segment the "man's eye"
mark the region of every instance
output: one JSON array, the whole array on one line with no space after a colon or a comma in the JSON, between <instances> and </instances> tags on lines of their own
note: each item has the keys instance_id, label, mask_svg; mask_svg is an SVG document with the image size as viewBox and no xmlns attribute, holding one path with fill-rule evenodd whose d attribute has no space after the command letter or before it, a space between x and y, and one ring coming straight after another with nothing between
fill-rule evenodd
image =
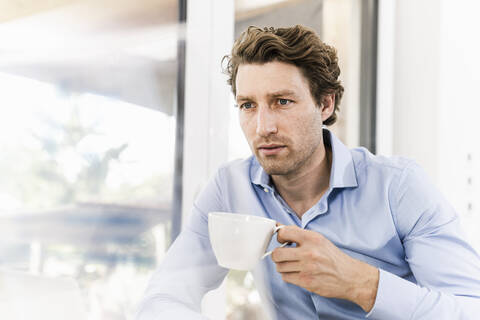
<instances>
[{"instance_id":1,"label":"man's eye","mask_svg":"<svg viewBox=\"0 0 480 320\"><path fill-rule=\"evenodd\" d=\"M292 100L284 99L279 99L278 102L280 105L287 105L292 102L290 101Z\"/></svg>"},{"instance_id":2,"label":"man's eye","mask_svg":"<svg viewBox=\"0 0 480 320\"><path fill-rule=\"evenodd\" d=\"M253 107L252 103L248 102L246 103L244 103L240 105L240 109L247 109L247 110L252 108Z\"/></svg>"}]
</instances>

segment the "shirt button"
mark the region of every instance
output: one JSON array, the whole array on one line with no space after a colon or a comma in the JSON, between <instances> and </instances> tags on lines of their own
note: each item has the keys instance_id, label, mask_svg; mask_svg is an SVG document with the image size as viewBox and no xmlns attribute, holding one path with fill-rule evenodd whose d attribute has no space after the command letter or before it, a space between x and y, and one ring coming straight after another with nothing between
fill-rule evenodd
<instances>
[{"instance_id":1,"label":"shirt button","mask_svg":"<svg viewBox=\"0 0 480 320\"><path fill-rule=\"evenodd\" d=\"M270 191L266 188L264 188L264 191L267 193Z\"/></svg>"}]
</instances>

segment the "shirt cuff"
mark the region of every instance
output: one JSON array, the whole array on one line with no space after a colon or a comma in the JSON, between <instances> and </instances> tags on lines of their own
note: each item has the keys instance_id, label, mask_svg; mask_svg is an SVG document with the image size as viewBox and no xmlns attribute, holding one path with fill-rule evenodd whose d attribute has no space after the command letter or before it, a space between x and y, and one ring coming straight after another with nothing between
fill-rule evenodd
<instances>
[{"instance_id":1,"label":"shirt cuff","mask_svg":"<svg viewBox=\"0 0 480 320\"><path fill-rule=\"evenodd\" d=\"M414 311L419 300L419 292L420 288L415 284L411 282L379 268L379 283L375 302L373 308L366 316L366 318L373 319L386 319L395 320L410 319Z\"/></svg>"}]
</instances>

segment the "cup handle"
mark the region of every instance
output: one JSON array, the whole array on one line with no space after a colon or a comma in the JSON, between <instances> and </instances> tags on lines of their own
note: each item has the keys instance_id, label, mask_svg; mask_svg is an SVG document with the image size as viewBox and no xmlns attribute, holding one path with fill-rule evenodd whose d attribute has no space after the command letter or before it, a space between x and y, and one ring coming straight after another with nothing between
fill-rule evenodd
<instances>
[{"instance_id":1,"label":"cup handle","mask_svg":"<svg viewBox=\"0 0 480 320\"><path fill-rule=\"evenodd\" d=\"M275 226L274 232L272 236L276 234L281 229L285 227L285 225ZM263 259L268 256L272 254L273 250L266 252L262 257L261 259ZM290 244L290 242L286 242L284 243L277 248L285 247L285 246Z\"/></svg>"}]
</instances>

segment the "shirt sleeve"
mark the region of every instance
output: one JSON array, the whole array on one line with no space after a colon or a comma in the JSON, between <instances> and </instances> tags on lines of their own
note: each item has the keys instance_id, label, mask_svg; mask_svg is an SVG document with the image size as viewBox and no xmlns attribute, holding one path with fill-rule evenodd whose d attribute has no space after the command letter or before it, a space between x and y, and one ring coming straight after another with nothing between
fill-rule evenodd
<instances>
[{"instance_id":1,"label":"shirt sleeve","mask_svg":"<svg viewBox=\"0 0 480 320\"><path fill-rule=\"evenodd\" d=\"M228 271L218 265L209 241L208 230L208 212L215 211L222 211L222 199L219 186L219 173L208 184L196 200L187 225L169 249L159 268L153 274L143 298L139 305L134 319L139 320L176 319L207 319L201 315L201 301L205 293L218 287L222 282Z\"/></svg>"},{"instance_id":2,"label":"shirt sleeve","mask_svg":"<svg viewBox=\"0 0 480 320\"><path fill-rule=\"evenodd\" d=\"M461 229L458 217L455 211L429 180L424 171L416 163L411 163L402 173L391 191L391 207L398 234L404 246L405 256L416 282L414 283L381 269L376 302L366 318L376 319L477 319L480 312L480 256L467 242Z\"/></svg>"}]
</instances>

